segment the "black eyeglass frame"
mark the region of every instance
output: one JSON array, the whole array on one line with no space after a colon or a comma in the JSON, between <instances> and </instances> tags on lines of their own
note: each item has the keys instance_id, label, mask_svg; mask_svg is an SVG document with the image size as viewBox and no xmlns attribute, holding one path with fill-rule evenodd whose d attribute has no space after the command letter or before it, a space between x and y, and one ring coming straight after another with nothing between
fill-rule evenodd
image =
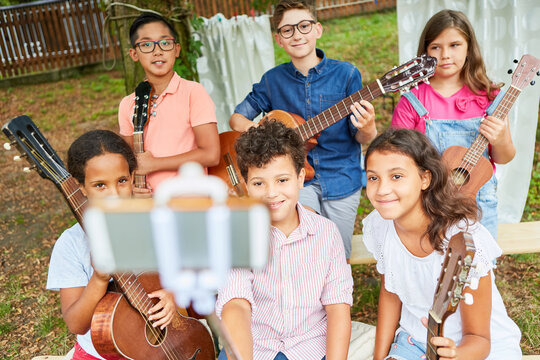
<instances>
[{"instance_id":1,"label":"black eyeglass frame","mask_svg":"<svg viewBox=\"0 0 540 360\"><path fill-rule=\"evenodd\" d=\"M152 53L155 49L156 43L162 51L170 51L174 50L174 44L176 44L176 39L172 38L168 38L166 39L161 39L156 41L148 40L138 42L134 44L134 48L139 48L139 50L143 53ZM165 49L161 46L160 42L165 40L172 40L173 42L173 47L170 49ZM143 51L140 45L140 44L145 43L151 43L149 42L153 43L153 48L149 51Z\"/></svg>"},{"instance_id":2,"label":"black eyeglass frame","mask_svg":"<svg viewBox=\"0 0 540 360\"><path fill-rule=\"evenodd\" d=\"M286 39L290 38L294 36L295 30L297 30L302 34L308 34L312 31L313 27L313 25L317 23L315 20L303 20L296 24L286 24L282 26L276 30L277 34ZM287 26L291 26L293 31L289 37L284 36L281 32L284 27L286 27ZM305 32L301 31L299 27L300 23L301 24L305 22L309 22L311 25L309 29L309 31Z\"/></svg>"}]
</instances>

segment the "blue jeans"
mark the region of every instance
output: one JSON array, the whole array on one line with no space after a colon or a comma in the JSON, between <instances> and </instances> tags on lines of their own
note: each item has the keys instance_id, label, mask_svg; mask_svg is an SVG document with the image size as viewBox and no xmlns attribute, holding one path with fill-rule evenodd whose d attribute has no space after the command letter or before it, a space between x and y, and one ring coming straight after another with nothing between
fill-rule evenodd
<instances>
[{"instance_id":1,"label":"blue jeans","mask_svg":"<svg viewBox=\"0 0 540 360\"><path fill-rule=\"evenodd\" d=\"M394 342L391 346L388 356L384 359L409 360L421 360L426 359L425 350L422 343L418 342L413 338L405 331L400 331L396 337L395 336Z\"/></svg>"},{"instance_id":2,"label":"blue jeans","mask_svg":"<svg viewBox=\"0 0 540 360\"><path fill-rule=\"evenodd\" d=\"M283 353L279 352L274 359L275 360L288 360L288 359ZM222 350L219 355L218 360L227 360L227 358L226 354L224 350ZM324 356L322 360L324 360L327 358L325 357Z\"/></svg>"}]
</instances>

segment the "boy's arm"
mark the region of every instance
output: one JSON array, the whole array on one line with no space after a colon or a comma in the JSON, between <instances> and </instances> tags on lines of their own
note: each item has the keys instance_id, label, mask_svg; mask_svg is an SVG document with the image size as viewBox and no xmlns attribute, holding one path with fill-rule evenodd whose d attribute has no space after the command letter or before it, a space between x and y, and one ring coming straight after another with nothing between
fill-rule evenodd
<instances>
[{"instance_id":1,"label":"boy's arm","mask_svg":"<svg viewBox=\"0 0 540 360\"><path fill-rule=\"evenodd\" d=\"M138 164L137 173L142 174L146 174L158 171L168 170L177 171L179 166L189 161L195 161L205 167L216 166L219 162L220 150L220 146L216 123L208 123L193 127L197 148L181 154L165 157L154 157L151 152L147 151L137 155L137 162Z\"/></svg>"},{"instance_id":2,"label":"boy's arm","mask_svg":"<svg viewBox=\"0 0 540 360\"><path fill-rule=\"evenodd\" d=\"M377 130L375 124L375 113L374 108L372 104L365 100L361 100L360 103L356 102L351 106L352 115L350 117L352 124L356 127L357 131L355 135L355 139L358 143L362 144L366 144L375 138L377 134Z\"/></svg>"},{"instance_id":3,"label":"boy's arm","mask_svg":"<svg viewBox=\"0 0 540 360\"><path fill-rule=\"evenodd\" d=\"M343 304L338 304L326 305L325 309L327 316L326 356L326 360L343 359L343 360L347 359L351 333L350 305L341 303Z\"/></svg>"},{"instance_id":4,"label":"boy's arm","mask_svg":"<svg viewBox=\"0 0 540 360\"><path fill-rule=\"evenodd\" d=\"M224 325L231 336L231 339L239 354L242 360L249 360L253 359L253 339L251 331L251 304L246 299L234 298L226 303L223 308L221 316Z\"/></svg>"},{"instance_id":5,"label":"boy's arm","mask_svg":"<svg viewBox=\"0 0 540 360\"><path fill-rule=\"evenodd\" d=\"M258 126L258 123L254 122L255 121L250 120L243 115L235 112L230 118L229 123L230 127L234 130L239 132L243 132L247 131L250 127L257 126Z\"/></svg>"},{"instance_id":6,"label":"boy's arm","mask_svg":"<svg viewBox=\"0 0 540 360\"><path fill-rule=\"evenodd\" d=\"M509 126L508 117L501 119L491 116L487 116L482 122L479 130L481 134L485 136L491 145L491 157L494 162L498 164L505 164L512 160L515 156L516 150L511 137Z\"/></svg>"},{"instance_id":7,"label":"boy's arm","mask_svg":"<svg viewBox=\"0 0 540 360\"><path fill-rule=\"evenodd\" d=\"M381 360L386 357L393 341L395 331L398 325L401 313L401 308L402 304L399 298L396 294L386 291L384 283L384 275L381 275L381 285L378 306L377 322L374 355L373 360Z\"/></svg>"}]
</instances>

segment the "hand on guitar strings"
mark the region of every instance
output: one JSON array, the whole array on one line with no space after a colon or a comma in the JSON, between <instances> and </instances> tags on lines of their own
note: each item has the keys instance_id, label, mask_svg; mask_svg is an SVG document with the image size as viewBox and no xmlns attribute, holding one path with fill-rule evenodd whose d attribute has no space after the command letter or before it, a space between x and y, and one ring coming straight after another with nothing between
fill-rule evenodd
<instances>
[{"instance_id":1,"label":"hand on guitar strings","mask_svg":"<svg viewBox=\"0 0 540 360\"><path fill-rule=\"evenodd\" d=\"M176 310L176 306L173 294L167 290L161 289L148 294L149 298L159 298L160 301L152 307L149 311L149 315L148 319L154 322L151 324L155 327L160 326L160 329L163 329L170 324L173 318L174 314Z\"/></svg>"},{"instance_id":2,"label":"hand on guitar strings","mask_svg":"<svg viewBox=\"0 0 540 360\"><path fill-rule=\"evenodd\" d=\"M506 132L509 131L508 122L508 117L505 117L505 119L500 119L493 116L486 116L481 123L479 130L482 135L487 139L492 146L495 146L504 142L507 141L507 136Z\"/></svg>"},{"instance_id":3,"label":"hand on guitar strings","mask_svg":"<svg viewBox=\"0 0 540 360\"><path fill-rule=\"evenodd\" d=\"M355 102L351 105L350 109L352 113L350 116L351 123L353 124L358 131L355 137L357 141L361 144L365 144L371 141L376 136L377 132L375 124L375 112L374 108L372 104L365 100L361 100L359 103Z\"/></svg>"},{"instance_id":4,"label":"hand on guitar strings","mask_svg":"<svg viewBox=\"0 0 540 360\"><path fill-rule=\"evenodd\" d=\"M152 189L149 183L147 182L146 184L147 188L141 188L134 186L134 177L132 177L132 193L134 198L151 198L152 196Z\"/></svg>"},{"instance_id":5,"label":"hand on guitar strings","mask_svg":"<svg viewBox=\"0 0 540 360\"><path fill-rule=\"evenodd\" d=\"M437 347L437 353L440 357L439 360L458 360L458 354L457 347L455 343L452 339L444 337L431 337L431 343ZM422 317L421 320L422 323L427 329L428 325L428 320L426 317Z\"/></svg>"},{"instance_id":6,"label":"hand on guitar strings","mask_svg":"<svg viewBox=\"0 0 540 360\"><path fill-rule=\"evenodd\" d=\"M136 173L141 175L151 173L158 170L154 168L154 164L156 163L155 159L156 159L151 152L146 150L145 152L135 154L137 159L137 166Z\"/></svg>"}]
</instances>

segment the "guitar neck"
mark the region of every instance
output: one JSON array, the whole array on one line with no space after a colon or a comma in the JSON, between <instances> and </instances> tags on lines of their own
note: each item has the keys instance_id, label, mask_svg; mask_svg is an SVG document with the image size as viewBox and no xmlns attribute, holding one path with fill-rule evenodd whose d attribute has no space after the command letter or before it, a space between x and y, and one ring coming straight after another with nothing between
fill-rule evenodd
<instances>
[{"instance_id":1,"label":"guitar neck","mask_svg":"<svg viewBox=\"0 0 540 360\"><path fill-rule=\"evenodd\" d=\"M351 113L350 107L354 102L358 102L361 100L371 101L384 93L378 81L375 81L329 108L304 123L297 128L297 131L305 142L325 129L342 119L346 116Z\"/></svg>"},{"instance_id":2,"label":"guitar neck","mask_svg":"<svg viewBox=\"0 0 540 360\"><path fill-rule=\"evenodd\" d=\"M442 330L443 320L435 318L437 317L430 311L428 321L428 328L427 326L428 334L427 338L426 359L429 360L438 360L439 358L436 351L437 347L431 344L431 338L434 337L442 336Z\"/></svg>"},{"instance_id":3,"label":"guitar neck","mask_svg":"<svg viewBox=\"0 0 540 360\"><path fill-rule=\"evenodd\" d=\"M137 153L142 153L144 152L144 148L143 131L135 131L133 134L133 142L134 152ZM138 188L147 188L147 182L146 175L136 174L134 176L134 186Z\"/></svg>"},{"instance_id":4,"label":"guitar neck","mask_svg":"<svg viewBox=\"0 0 540 360\"><path fill-rule=\"evenodd\" d=\"M83 193L79 185L73 177L70 174L67 178L58 185L57 185L62 193L70 208L77 220L81 226L83 224L82 219L82 215L87 205L88 199Z\"/></svg>"},{"instance_id":5,"label":"guitar neck","mask_svg":"<svg viewBox=\"0 0 540 360\"><path fill-rule=\"evenodd\" d=\"M114 274L112 276L116 283L132 306L135 308L145 317L147 316L148 312L153 305L147 293L138 279L134 274L130 273L120 273Z\"/></svg>"},{"instance_id":6,"label":"guitar neck","mask_svg":"<svg viewBox=\"0 0 540 360\"><path fill-rule=\"evenodd\" d=\"M478 135L464 156L463 161L467 163L471 166L475 166L480 158L482 157L485 150L489 144L489 142L485 136L479 133ZM513 86L510 87L501 100L492 114L495 118L503 119L507 116L512 106L521 92L522 91Z\"/></svg>"}]
</instances>

